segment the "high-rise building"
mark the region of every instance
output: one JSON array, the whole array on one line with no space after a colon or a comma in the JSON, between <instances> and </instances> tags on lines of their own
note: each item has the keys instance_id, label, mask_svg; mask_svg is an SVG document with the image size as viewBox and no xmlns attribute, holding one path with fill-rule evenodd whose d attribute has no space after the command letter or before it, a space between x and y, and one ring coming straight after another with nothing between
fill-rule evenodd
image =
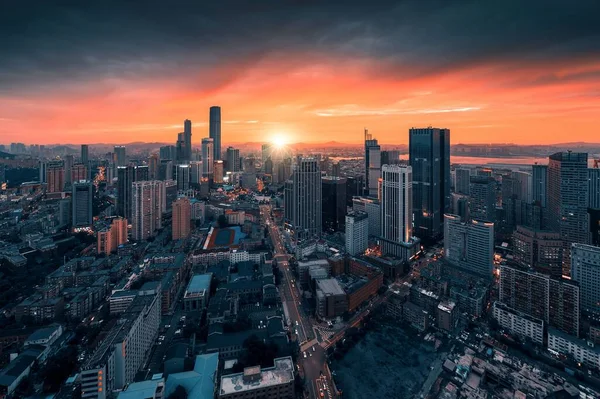
<instances>
[{"instance_id":1,"label":"high-rise building","mask_svg":"<svg viewBox=\"0 0 600 399\"><path fill-rule=\"evenodd\" d=\"M496 197L495 190L496 184L493 177L476 175L478 176L470 176L470 187L469 216L474 219L492 222L495 222L496 202Z\"/></svg>"},{"instance_id":2,"label":"high-rise building","mask_svg":"<svg viewBox=\"0 0 600 399\"><path fill-rule=\"evenodd\" d=\"M71 208L72 203L71 198L64 198L59 201L59 226L65 226L70 225L72 220L72 206Z\"/></svg>"},{"instance_id":3,"label":"high-rise building","mask_svg":"<svg viewBox=\"0 0 600 399\"><path fill-rule=\"evenodd\" d=\"M85 165L86 167L88 166L89 158L89 148L87 144L82 144L81 147L81 152L80 159L81 163Z\"/></svg>"},{"instance_id":4,"label":"high-rise building","mask_svg":"<svg viewBox=\"0 0 600 399\"><path fill-rule=\"evenodd\" d=\"M117 204L116 211L117 215L125 218L131 221L132 201L132 185L135 180L134 167L132 166L121 166L117 168Z\"/></svg>"},{"instance_id":5,"label":"high-rise building","mask_svg":"<svg viewBox=\"0 0 600 399\"><path fill-rule=\"evenodd\" d=\"M149 167L145 165L139 165L134 167L134 177L135 181L144 181L149 180Z\"/></svg>"},{"instance_id":6,"label":"high-rise building","mask_svg":"<svg viewBox=\"0 0 600 399\"><path fill-rule=\"evenodd\" d=\"M85 180L72 183L72 223L73 227L87 227L91 226L93 221L92 216L93 192L93 187L92 182Z\"/></svg>"},{"instance_id":7,"label":"high-rise building","mask_svg":"<svg viewBox=\"0 0 600 399\"><path fill-rule=\"evenodd\" d=\"M365 195L375 196L377 191L377 180L380 176L381 172L380 146L378 144L377 139L374 139L371 134L369 134L367 128L364 131L365 157L365 186L364 191ZM373 169L374 182L371 182L371 169ZM371 149L373 155L375 159L371 160Z\"/></svg>"},{"instance_id":8,"label":"high-rise building","mask_svg":"<svg viewBox=\"0 0 600 399\"><path fill-rule=\"evenodd\" d=\"M456 175L456 179L455 192L461 194L470 195L470 182L471 170L467 168L457 168L455 171Z\"/></svg>"},{"instance_id":9,"label":"high-rise building","mask_svg":"<svg viewBox=\"0 0 600 399\"><path fill-rule=\"evenodd\" d=\"M155 180L153 181L146 181L134 182L132 186L132 236L134 240L139 241L145 240L154 235L155 231L162 227L162 203L161 198L163 198L164 182Z\"/></svg>"},{"instance_id":10,"label":"high-rise building","mask_svg":"<svg viewBox=\"0 0 600 399\"><path fill-rule=\"evenodd\" d=\"M263 143L261 147L261 158L263 167L263 171L264 169L266 161L271 158L272 148L274 145L270 143Z\"/></svg>"},{"instance_id":11,"label":"high-rise building","mask_svg":"<svg viewBox=\"0 0 600 399\"><path fill-rule=\"evenodd\" d=\"M148 179L151 180L158 180L159 178L159 166L160 160L158 154L155 153L151 155L150 156L148 160L148 168L149 174Z\"/></svg>"},{"instance_id":12,"label":"high-rise building","mask_svg":"<svg viewBox=\"0 0 600 399\"><path fill-rule=\"evenodd\" d=\"M546 207L547 203L547 184L548 166L544 165L534 164L532 167L532 201L538 203L543 207Z\"/></svg>"},{"instance_id":13,"label":"high-rise building","mask_svg":"<svg viewBox=\"0 0 600 399\"><path fill-rule=\"evenodd\" d=\"M369 227L368 232L369 236L376 237L380 237L381 233L381 205L380 201L372 198L367 197L363 197L355 196L352 201L352 210L355 212L363 212L367 213L368 217L368 225Z\"/></svg>"},{"instance_id":14,"label":"high-rise building","mask_svg":"<svg viewBox=\"0 0 600 399\"><path fill-rule=\"evenodd\" d=\"M345 246L346 252L352 256L364 253L368 246L368 239L369 231L368 216L365 212L358 211L352 212L345 216Z\"/></svg>"},{"instance_id":15,"label":"high-rise building","mask_svg":"<svg viewBox=\"0 0 600 399\"><path fill-rule=\"evenodd\" d=\"M192 161L189 166L190 168L190 183L196 187L200 185L202 180L202 162L200 161Z\"/></svg>"},{"instance_id":16,"label":"high-rise building","mask_svg":"<svg viewBox=\"0 0 600 399\"><path fill-rule=\"evenodd\" d=\"M543 274L529 271L512 266L502 265L500 271L499 300L512 308L543 320L551 326L571 335L579 336L580 298L580 289L576 281L560 278L556 278Z\"/></svg>"},{"instance_id":17,"label":"high-rise building","mask_svg":"<svg viewBox=\"0 0 600 399\"><path fill-rule=\"evenodd\" d=\"M46 161L42 160L40 160L39 163L39 179L40 183L47 183L47 168L48 164Z\"/></svg>"},{"instance_id":18,"label":"high-rise building","mask_svg":"<svg viewBox=\"0 0 600 399\"><path fill-rule=\"evenodd\" d=\"M71 171L71 182L75 183L81 180L88 180L88 169L86 165L82 163L77 163L72 166Z\"/></svg>"},{"instance_id":19,"label":"high-rise building","mask_svg":"<svg viewBox=\"0 0 600 399\"><path fill-rule=\"evenodd\" d=\"M382 165L386 164L390 165L395 164L399 164L400 162L400 151L396 150L387 150L385 151L381 151L381 163Z\"/></svg>"},{"instance_id":20,"label":"high-rise building","mask_svg":"<svg viewBox=\"0 0 600 399\"><path fill-rule=\"evenodd\" d=\"M175 240L188 238L190 234L191 208L190 200L186 197L181 197L174 202L172 206L172 239Z\"/></svg>"},{"instance_id":21,"label":"high-rise building","mask_svg":"<svg viewBox=\"0 0 600 399\"><path fill-rule=\"evenodd\" d=\"M322 226L325 231L343 231L344 227L346 211L346 180L343 178L333 177L327 176L322 178Z\"/></svg>"},{"instance_id":22,"label":"high-rise building","mask_svg":"<svg viewBox=\"0 0 600 399\"><path fill-rule=\"evenodd\" d=\"M572 279L579 283L581 298L581 311L596 318L600 316L600 247L582 244L573 244L571 257L572 271Z\"/></svg>"},{"instance_id":23,"label":"high-rise building","mask_svg":"<svg viewBox=\"0 0 600 399\"><path fill-rule=\"evenodd\" d=\"M600 168L588 168L588 181L589 201L588 207L592 209L600 209Z\"/></svg>"},{"instance_id":24,"label":"high-rise building","mask_svg":"<svg viewBox=\"0 0 600 399\"><path fill-rule=\"evenodd\" d=\"M430 128L411 128L409 132L409 163L412 169L413 185L413 200L414 234L421 239L437 239L443 234L444 214L449 212L450 208L450 129Z\"/></svg>"},{"instance_id":25,"label":"high-rise building","mask_svg":"<svg viewBox=\"0 0 600 399\"><path fill-rule=\"evenodd\" d=\"M64 164L65 170L65 177L64 175L66 185L70 185L73 183L72 178L72 168L74 164L74 159L73 155L66 155Z\"/></svg>"},{"instance_id":26,"label":"high-rise building","mask_svg":"<svg viewBox=\"0 0 600 399\"><path fill-rule=\"evenodd\" d=\"M47 192L49 193L62 192L64 188L65 184L65 170L63 162L58 161L46 164L46 172Z\"/></svg>"},{"instance_id":27,"label":"high-rise building","mask_svg":"<svg viewBox=\"0 0 600 399\"><path fill-rule=\"evenodd\" d=\"M164 159L160 161L159 167L158 180L169 180L173 179L174 174L173 173L173 161L168 159Z\"/></svg>"},{"instance_id":28,"label":"high-rise building","mask_svg":"<svg viewBox=\"0 0 600 399\"><path fill-rule=\"evenodd\" d=\"M97 252L109 255L113 252L116 251L119 246L126 243L127 241L128 223L126 218L117 217L112 220L110 227L103 229L97 233Z\"/></svg>"},{"instance_id":29,"label":"high-rise building","mask_svg":"<svg viewBox=\"0 0 600 399\"><path fill-rule=\"evenodd\" d=\"M232 172L236 172L240 171L240 160L239 149L234 148L232 147L228 147L226 151L226 153L227 171Z\"/></svg>"},{"instance_id":30,"label":"high-rise building","mask_svg":"<svg viewBox=\"0 0 600 399\"><path fill-rule=\"evenodd\" d=\"M114 146L114 159L116 166L124 166L127 164L126 151L126 147L124 146Z\"/></svg>"},{"instance_id":31,"label":"high-rise building","mask_svg":"<svg viewBox=\"0 0 600 399\"><path fill-rule=\"evenodd\" d=\"M562 273L563 245L559 233L550 231L540 230L524 226L517 226L512 236L513 244L513 253L515 262L523 267L532 268L536 271L556 277L561 277Z\"/></svg>"},{"instance_id":32,"label":"high-rise building","mask_svg":"<svg viewBox=\"0 0 600 399\"><path fill-rule=\"evenodd\" d=\"M210 158L213 160L221 160L221 108L217 106L210 107L209 124L209 136L213 141L213 153Z\"/></svg>"},{"instance_id":33,"label":"high-rise building","mask_svg":"<svg viewBox=\"0 0 600 399\"><path fill-rule=\"evenodd\" d=\"M547 199L550 228L559 232L563 243L563 274L570 276L570 252L572 243L589 244L591 239L588 210L589 196L588 165L588 154L571 152L557 152L549 157L548 176L548 188Z\"/></svg>"},{"instance_id":34,"label":"high-rise building","mask_svg":"<svg viewBox=\"0 0 600 399\"><path fill-rule=\"evenodd\" d=\"M176 146L168 145L169 146L164 146L160 147L159 154L160 160L176 160Z\"/></svg>"},{"instance_id":35,"label":"high-rise building","mask_svg":"<svg viewBox=\"0 0 600 399\"><path fill-rule=\"evenodd\" d=\"M224 164L222 160L217 160L214 162L213 175L213 179L214 183L218 184L222 184L223 182L224 170Z\"/></svg>"},{"instance_id":36,"label":"high-rise building","mask_svg":"<svg viewBox=\"0 0 600 399\"><path fill-rule=\"evenodd\" d=\"M178 194L177 183L175 180L164 180L164 187L161 198L161 204L163 213L171 211L173 202L178 198Z\"/></svg>"},{"instance_id":37,"label":"high-rise building","mask_svg":"<svg viewBox=\"0 0 600 399\"><path fill-rule=\"evenodd\" d=\"M183 154L186 161L188 162L192 160L192 122L189 120L187 118L184 122L184 136L183 134L184 142L184 154Z\"/></svg>"},{"instance_id":38,"label":"high-rise building","mask_svg":"<svg viewBox=\"0 0 600 399\"><path fill-rule=\"evenodd\" d=\"M395 256L407 260L411 258L414 254L414 248L416 244L412 234L412 169L410 166L398 165L383 165L382 170L381 193L381 248L383 253Z\"/></svg>"},{"instance_id":39,"label":"high-rise building","mask_svg":"<svg viewBox=\"0 0 600 399\"><path fill-rule=\"evenodd\" d=\"M456 266L487 278L492 278L494 254L494 223L476 220L469 222L463 222L460 217L456 215L446 214L444 226L444 256L448 262Z\"/></svg>"},{"instance_id":40,"label":"high-rise building","mask_svg":"<svg viewBox=\"0 0 600 399\"><path fill-rule=\"evenodd\" d=\"M214 138L203 138L202 141L202 147L201 145L202 154L203 176L205 177L212 178L214 165L214 156L215 152L214 147ZM219 123L219 137L220 135L220 121ZM212 107L211 109L211 117L212 115Z\"/></svg>"},{"instance_id":41,"label":"high-rise building","mask_svg":"<svg viewBox=\"0 0 600 399\"><path fill-rule=\"evenodd\" d=\"M177 187L178 191L187 191L190 186L190 166L187 164L182 164L178 165L177 164L176 175Z\"/></svg>"},{"instance_id":42,"label":"high-rise building","mask_svg":"<svg viewBox=\"0 0 600 399\"><path fill-rule=\"evenodd\" d=\"M318 158L298 156L293 167L293 171L290 183L286 185L287 189L283 194L290 198L284 198L286 209L285 207L286 220L294 233L295 239L312 237L320 235L322 230L322 193L321 174L319 162Z\"/></svg>"}]
</instances>

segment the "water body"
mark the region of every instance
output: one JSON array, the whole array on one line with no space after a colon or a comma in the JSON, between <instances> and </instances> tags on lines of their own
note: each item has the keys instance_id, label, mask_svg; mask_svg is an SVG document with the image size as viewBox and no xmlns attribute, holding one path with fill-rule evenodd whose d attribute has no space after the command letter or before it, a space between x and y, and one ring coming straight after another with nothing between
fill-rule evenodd
<instances>
[{"instance_id":1,"label":"water body","mask_svg":"<svg viewBox=\"0 0 600 399\"><path fill-rule=\"evenodd\" d=\"M429 373L429 367L438 357L431 343L426 342L413 331L404 329L396 321L378 321L376 326L341 359L332 363L331 368L336 374L336 380L343 391L344 398L356 399L371 398L412 398L418 394Z\"/></svg>"}]
</instances>

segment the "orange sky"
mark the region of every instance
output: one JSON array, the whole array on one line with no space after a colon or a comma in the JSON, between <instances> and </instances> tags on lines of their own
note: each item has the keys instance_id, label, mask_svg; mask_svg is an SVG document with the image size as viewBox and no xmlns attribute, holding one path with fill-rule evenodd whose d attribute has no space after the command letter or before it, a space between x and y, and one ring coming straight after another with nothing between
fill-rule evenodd
<instances>
[{"instance_id":1,"label":"orange sky","mask_svg":"<svg viewBox=\"0 0 600 399\"><path fill-rule=\"evenodd\" d=\"M600 142L597 126L600 111L600 64L578 60L566 65L520 65L518 61L496 65L491 63L420 77L418 71L395 71L372 59L331 59L303 54L296 57L267 57L258 62L225 70L220 77L203 70L182 75L176 71L160 79L152 78L90 80L47 86L39 89L0 95L0 143L18 142L46 144L59 143L125 143L135 141L174 142L185 118L192 119L194 146L207 136L208 108L212 105L222 106L222 146L235 142L260 142L277 135L284 136L291 142L323 142L333 140L348 143L360 143L364 126L383 144L407 144L409 127L430 125L452 129L452 143L507 143L538 144L579 141Z\"/></svg>"}]
</instances>

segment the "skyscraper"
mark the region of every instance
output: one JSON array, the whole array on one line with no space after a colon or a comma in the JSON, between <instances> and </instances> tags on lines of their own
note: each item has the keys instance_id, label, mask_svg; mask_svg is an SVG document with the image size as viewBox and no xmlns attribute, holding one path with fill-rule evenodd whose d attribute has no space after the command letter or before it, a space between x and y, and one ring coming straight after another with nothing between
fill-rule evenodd
<instances>
[{"instance_id":1,"label":"skyscraper","mask_svg":"<svg viewBox=\"0 0 600 399\"><path fill-rule=\"evenodd\" d=\"M377 181L380 176L381 172L380 146L378 144L377 139L374 139L371 134L369 134L367 128L364 131L365 155L365 187L364 191L365 195L376 196L377 192ZM372 154L374 159L370 159ZM374 179L374 182L370 181ZM371 176L372 173L373 179Z\"/></svg>"},{"instance_id":2,"label":"skyscraper","mask_svg":"<svg viewBox=\"0 0 600 399\"><path fill-rule=\"evenodd\" d=\"M209 124L209 137L214 141L213 153L210 160L221 160L221 107L217 106L210 107Z\"/></svg>"},{"instance_id":3,"label":"skyscraper","mask_svg":"<svg viewBox=\"0 0 600 399\"><path fill-rule=\"evenodd\" d=\"M587 163L588 153L557 152L549 157L548 174L548 190L547 199L550 228L559 232L564 245L563 250L563 273L568 276L570 272L570 252L572 243L589 244L591 239L588 210L589 194L588 167Z\"/></svg>"},{"instance_id":4,"label":"skyscraper","mask_svg":"<svg viewBox=\"0 0 600 399\"><path fill-rule=\"evenodd\" d=\"M190 184L194 186L196 188L201 184L202 178L202 162L200 161L192 161L189 166L190 166Z\"/></svg>"},{"instance_id":5,"label":"skyscraper","mask_svg":"<svg viewBox=\"0 0 600 399\"><path fill-rule=\"evenodd\" d=\"M469 215L472 219L495 222L496 202L496 197L495 190L496 184L494 178L487 176L478 176L470 176L470 184Z\"/></svg>"},{"instance_id":6,"label":"skyscraper","mask_svg":"<svg viewBox=\"0 0 600 399\"><path fill-rule=\"evenodd\" d=\"M298 156L293 166L293 170L291 181L286 186L285 195L290 198L284 198L286 207L285 212L288 220L286 221L291 227L295 235L295 239L312 237L321 235L322 225L322 190L320 164L318 158Z\"/></svg>"},{"instance_id":7,"label":"skyscraper","mask_svg":"<svg viewBox=\"0 0 600 399\"><path fill-rule=\"evenodd\" d=\"M176 175L177 187L178 191L186 191L189 189L190 177L190 166L187 164L182 164L178 165L177 164Z\"/></svg>"},{"instance_id":8,"label":"skyscraper","mask_svg":"<svg viewBox=\"0 0 600 399\"><path fill-rule=\"evenodd\" d=\"M343 178L333 177L327 176L322 178L322 226L325 231L343 231L344 227L346 211L346 180Z\"/></svg>"},{"instance_id":9,"label":"skyscraper","mask_svg":"<svg viewBox=\"0 0 600 399\"><path fill-rule=\"evenodd\" d=\"M160 162L158 154L155 153L151 155L150 156L148 160L149 179L151 180L155 180L159 179L159 162Z\"/></svg>"},{"instance_id":10,"label":"skyscraper","mask_svg":"<svg viewBox=\"0 0 600 399\"><path fill-rule=\"evenodd\" d=\"M149 180L149 170L148 166L144 165L139 165L134 167L134 181L142 181Z\"/></svg>"},{"instance_id":11,"label":"skyscraper","mask_svg":"<svg viewBox=\"0 0 600 399\"><path fill-rule=\"evenodd\" d=\"M413 255L414 244L412 232L412 169L410 166L398 165L383 165L382 170L381 193L381 247L383 253L393 255L401 258L407 260Z\"/></svg>"},{"instance_id":12,"label":"skyscraper","mask_svg":"<svg viewBox=\"0 0 600 399\"><path fill-rule=\"evenodd\" d=\"M414 234L421 239L432 239L439 238L443 233L444 219L443 214L449 212L450 206L450 129L430 128L411 128L409 132L409 163L412 168L413 184L413 198Z\"/></svg>"},{"instance_id":13,"label":"skyscraper","mask_svg":"<svg viewBox=\"0 0 600 399\"><path fill-rule=\"evenodd\" d=\"M59 161L55 161L46 165L46 172L47 192L49 193L62 192L64 188L65 184L65 170L63 162Z\"/></svg>"},{"instance_id":14,"label":"skyscraper","mask_svg":"<svg viewBox=\"0 0 600 399\"><path fill-rule=\"evenodd\" d=\"M261 147L261 157L263 168L264 171L266 161L271 158L271 155L273 144L269 143L263 143Z\"/></svg>"},{"instance_id":15,"label":"skyscraper","mask_svg":"<svg viewBox=\"0 0 600 399\"><path fill-rule=\"evenodd\" d=\"M160 147L159 154L161 161L164 160L175 160L176 158L176 147L171 145L167 145L169 146L164 146Z\"/></svg>"},{"instance_id":16,"label":"skyscraper","mask_svg":"<svg viewBox=\"0 0 600 399\"><path fill-rule=\"evenodd\" d=\"M224 169L224 165L222 160L216 160L214 161L213 170L213 179L214 183L219 184L223 183Z\"/></svg>"},{"instance_id":17,"label":"skyscraper","mask_svg":"<svg viewBox=\"0 0 600 399\"><path fill-rule=\"evenodd\" d=\"M92 225L93 186L91 182L86 180L84 180L72 183L72 223L73 227L88 227Z\"/></svg>"},{"instance_id":18,"label":"skyscraper","mask_svg":"<svg viewBox=\"0 0 600 399\"><path fill-rule=\"evenodd\" d=\"M134 167L132 166L119 166L117 169L117 205L116 209L117 215L125 218L131 221L132 193L132 185L135 180Z\"/></svg>"},{"instance_id":19,"label":"skyscraper","mask_svg":"<svg viewBox=\"0 0 600 399\"><path fill-rule=\"evenodd\" d=\"M345 216L345 246L346 252L352 256L355 256L364 252L368 246L368 237L369 233L368 216L365 212L357 211L356 212L352 212Z\"/></svg>"},{"instance_id":20,"label":"skyscraper","mask_svg":"<svg viewBox=\"0 0 600 399\"><path fill-rule=\"evenodd\" d=\"M548 166L544 165L534 164L532 167L532 202L538 202L542 207L546 207L547 203L547 180Z\"/></svg>"},{"instance_id":21,"label":"skyscraper","mask_svg":"<svg viewBox=\"0 0 600 399\"><path fill-rule=\"evenodd\" d=\"M521 266L534 269L535 271L557 277L562 277L562 272L563 245L559 233L550 231L541 230L519 225L512 235L514 261Z\"/></svg>"},{"instance_id":22,"label":"skyscraper","mask_svg":"<svg viewBox=\"0 0 600 399\"><path fill-rule=\"evenodd\" d=\"M580 284L580 293L581 311L587 314L595 316L596 318L600 316L600 247L582 244L572 244L572 279Z\"/></svg>"},{"instance_id":23,"label":"skyscraper","mask_svg":"<svg viewBox=\"0 0 600 399\"><path fill-rule=\"evenodd\" d=\"M134 182L132 186L132 235L134 240L138 241L145 240L154 235L155 231L162 227L162 203L161 198L163 194L164 186L164 182L155 180L153 181L146 181Z\"/></svg>"},{"instance_id":24,"label":"skyscraper","mask_svg":"<svg viewBox=\"0 0 600 399\"><path fill-rule=\"evenodd\" d=\"M160 161L159 168L158 179L161 180L172 180L173 178L173 161L169 159L165 159Z\"/></svg>"},{"instance_id":25,"label":"skyscraper","mask_svg":"<svg viewBox=\"0 0 600 399\"><path fill-rule=\"evenodd\" d=\"M190 231L191 209L191 205L190 200L186 197L181 197L174 202L172 206L172 240L184 239L189 237Z\"/></svg>"},{"instance_id":26,"label":"skyscraper","mask_svg":"<svg viewBox=\"0 0 600 399\"><path fill-rule=\"evenodd\" d=\"M214 165L214 142L213 138L202 138L202 157L203 173L204 177L212 178ZM212 107L211 109L211 117L212 115ZM219 136L220 134L220 126L219 128Z\"/></svg>"},{"instance_id":27,"label":"skyscraper","mask_svg":"<svg viewBox=\"0 0 600 399\"><path fill-rule=\"evenodd\" d=\"M588 168L588 181L589 201L588 207L592 209L600 209L600 168Z\"/></svg>"},{"instance_id":28,"label":"skyscraper","mask_svg":"<svg viewBox=\"0 0 600 399\"><path fill-rule=\"evenodd\" d=\"M77 163L72 166L71 171L71 180L73 183L77 182L81 180L88 180L88 171L87 166L82 163Z\"/></svg>"},{"instance_id":29,"label":"skyscraper","mask_svg":"<svg viewBox=\"0 0 600 399\"><path fill-rule=\"evenodd\" d=\"M463 222L459 215L445 214L444 233L444 256L448 262L471 272L487 278L492 278L494 253L494 223L475 220L468 222Z\"/></svg>"},{"instance_id":30,"label":"skyscraper","mask_svg":"<svg viewBox=\"0 0 600 399\"><path fill-rule=\"evenodd\" d=\"M192 123L190 120L186 119L184 122L184 154L185 160L189 162L190 161L192 160Z\"/></svg>"},{"instance_id":31,"label":"skyscraper","mask_svg":"<svg viewBox=\"0 0 600 399\"><path fill-rule=\"evenodd\" d=\"M232 172L238 172L240 169L240 160L239 149L234 148L232 147L228 147L226 151L226 153L227 171Z\"/></svg>"},{"instance_id":32,"label":"skyscraper","mask_svg":"<svg viewBox=\"0 0 600 399\"><path fill-rule=\"evenodd\" d=\"M467 168L458 168L455 170L456 174L456 185L455 192L458 193L468 195L470 194L470 182L471 170Z\"/></svg>"},{"instance_id":33,"label":"skyscraper","mask_svg":"<svg viewBox=\"0 0 600 399\"><path fill-rule=\"evenodd\" d=\"M72 180L72 168L74 164L74 159L73 155L66 155L64 164L65 170L64 178L65 180L65 184L67 185L71 185L73 181Z\"/></svg>"},{"instance_id":34,"label":"skyscraper","mask_svg":"<svg viewBox=\"0 0 600 399\"><path fill-rule=\"evenodd\" d=\"M89 157L89 149L87 144L82 144L81 147L81 163L88 167Z\"/></svg>"},{"instance_id":35,"label":"skyscraper","mask_svg":"<svg viewBox=\"0 0 600 399\"><path fill-rule=\"evenodd\" d=\"M119 166L125 166L127 162L126 153L126 147L124 146L114 146L114 155L115 159L114 160L116 165Z\"/></svg>"}]
</instances>

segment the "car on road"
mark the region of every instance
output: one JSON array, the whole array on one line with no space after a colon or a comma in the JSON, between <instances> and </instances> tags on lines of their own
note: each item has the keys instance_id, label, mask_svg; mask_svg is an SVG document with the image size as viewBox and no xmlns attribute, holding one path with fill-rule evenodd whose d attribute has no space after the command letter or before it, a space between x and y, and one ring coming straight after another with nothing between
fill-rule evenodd
<instances>
[{"instance_id":1,"label":"car on road","mask_svg":"<svg viewBox=\"0 0 600 399\"><path fill-rule=\"evenodd\" d=\"M317 351L316 350L314 344L312 347L313 352Z\"/></svg>"},{"instance_id":2,"label":"car on road","mask_svg":"<svg viewBox=\"0 0 600 399\"><path fill-rule=\"evenodd\" d=\"M299 323L296 319L295 323L297 327L299 324Z\"/></svg>"},{"instance_id":3,"label":"car on road","mask_svg":"<svg viewBox=\"0 0 600 399\"><path fill-rule=\"evenodd\" d=\"M306 358L307 358L307 356L306 352L303 352L303 357Z\"/></svg>"},{"instance_id":4,"label":"car on road","mask_svg":"<svg viewBox=\"0 0 600 399\"><path fill-rule=\"evenodd\" d=\"M181 329L177 329L175 332L175 335L177 335L181 334Z\"/></svg>"},{"instance_id":5,"label":"car on road","mask_svg":"<svg viewBox=\"0 0 600 399\"><path fill-rule=\"evenodd\" d=\"M167 329L168 329L172 326L169 324L167 324L164 326L166 330Z\"/></svg>"}]
</instances>

